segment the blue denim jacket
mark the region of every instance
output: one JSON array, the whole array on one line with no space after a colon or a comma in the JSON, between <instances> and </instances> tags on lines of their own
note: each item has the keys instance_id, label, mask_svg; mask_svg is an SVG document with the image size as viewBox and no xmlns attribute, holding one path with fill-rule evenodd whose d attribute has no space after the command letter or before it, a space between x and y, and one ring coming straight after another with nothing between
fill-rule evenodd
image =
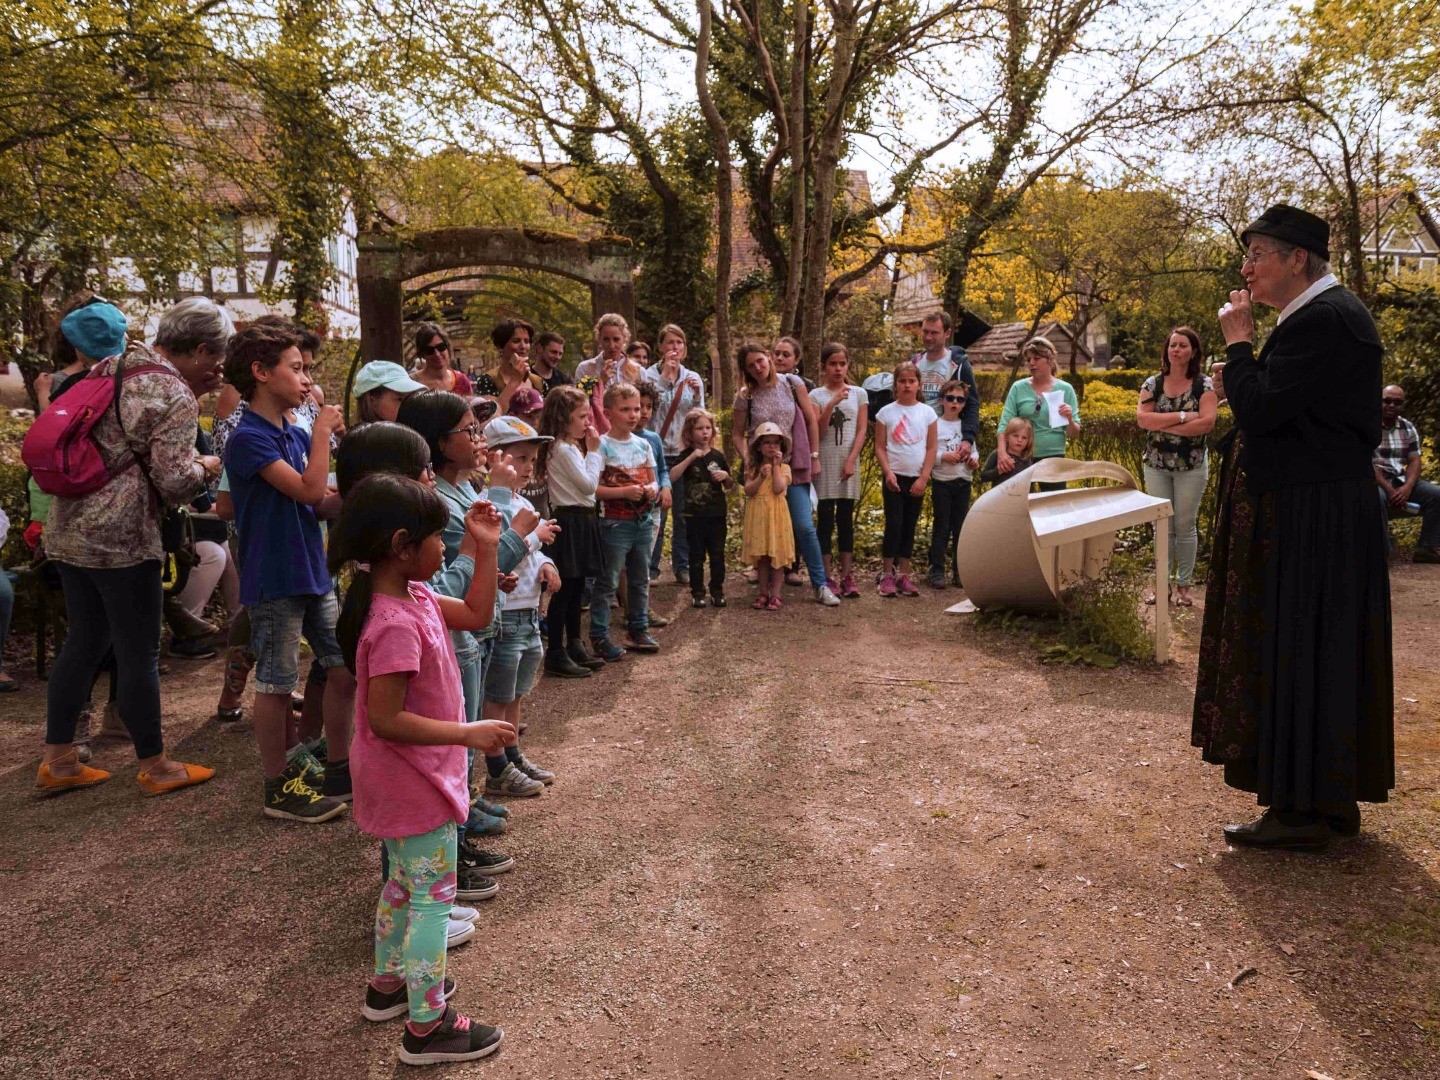
<instances>
[{"instance_id":1,"label":"blue denim jacket","mask_svg":"<svg viewBox=\"0 0 1440 1080\"><path fill-rule=\"evenodd\" d=\"M458 554L465 533L464 516L481 496L470 483L454 485L437 476L435 489L445 502L450 515L442 531L446 563L429 582L429 586L439 595L462 598L467 594L476 567L470 557ZM451 636L458 660L462 665L477 659L480 651L479 643L498 634L504 594L497 592L493 618L487 628L478 632L452 631ZM511 572L530 553L526 540L507 527L501 536L497 553L497 569L503 573Z\"/></svg>"}]
</instances>

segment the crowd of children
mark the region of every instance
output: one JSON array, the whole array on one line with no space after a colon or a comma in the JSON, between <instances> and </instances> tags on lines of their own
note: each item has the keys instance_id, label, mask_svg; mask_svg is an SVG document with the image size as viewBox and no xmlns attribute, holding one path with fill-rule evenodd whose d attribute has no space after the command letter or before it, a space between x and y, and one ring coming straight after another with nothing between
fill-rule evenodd
<instances>
[{"instance_id":1,"label":"crowd of children","mask_svg":"<svg viewBox=\"0 0 1440 1080\"><path fill-rule=\"evenodd\" d=\"M852 382L844 346L826 345L814 389L793 373L801 345L785 338L784 370L753 342L740 347L746 429L738 467L732 468L698 374L685 367L686 335L671 325L660 334L661 361L647 369L622 317L607 314L595 328L600 351L577 386L554 365L544 377L529 369L531 324L507 319L491 336L501 355L499 378L477 377L478 397L449 365L449 339L428 323L417 333L418 370L378 361L360 368L353 384L360 424L347 432L341 410L321 403L311 375L315 343L282 319L262 319L227 337L223 369L232 409L217 428L218 512L235 523L231 549L245 621L234 611L219 718L237 721L247 677L256 691L251 713L262 774L261 810L268 817L316 825L351 813L359 826L382 842L383 882L376 913L374 967L361 1009L371 1021L407 1016L399 1056L410 1064L481 1058L501 1045L501 1031L463 1017L447 1002L458 987L445 973L445 951L475 934L476 909L459 902L493 898L515 859L479 846L513 826L506 799L538 797L557 777L524 753L525 704L539 676L589 679L628 655L659 652L648 590L659 569L663 529L670 523L672 567L698 609L726 607L726 552L731 495L745 494L742 553L759 583L754 609L776 611L800 555L822 605L858 597L854 560L861 449L872 432L883 481L885 528L880 596L916 596L909 568L925 490L932 491L931 582L943 588L945 559L952 562L978 459L963 419L973 383L952 377L929 402L914 362L893 369L893 400L872 412L870 395ZM1032 450L1017 420L1004 436L1018 466ZM306 674L306 710L296 717L303 639L315 659ZM50 790L84 785L61 767L49 779ZM617 600L624 627L611 626Z\"/></svg>"}]
</instances>

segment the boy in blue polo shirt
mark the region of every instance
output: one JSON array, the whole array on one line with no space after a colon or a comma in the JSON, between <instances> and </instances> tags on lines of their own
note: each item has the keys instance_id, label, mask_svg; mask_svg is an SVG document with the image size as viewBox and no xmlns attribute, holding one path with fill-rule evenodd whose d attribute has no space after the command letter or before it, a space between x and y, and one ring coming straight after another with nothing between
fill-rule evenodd
<instances>
[{"instance_id":1,"label":"boy in blue polo shirt","mask_svg":"<svg viewBox=\"0 0 1440 1080\"><path fill-rule=\"evenodd\" d=\"M287 421L284 413L308 400L312 388L295 333L282 326L257 324L234 335L226 346L225 379L239 390L248 407L225 448L225 465L235 509L240 548L241 601L248 608L252 627L251 650L256 655L254 725L265 779L263 813L269 817L312 823L327 821L343 813L351 795L348 762L355 683L345 667L335 632L338 611L315 507L327 494L330 436L344 428L338 408L322 407L309 435ZM322 709L330 756L318 791L314 759L309 754L286 752L299 745L290 700L299 678L299 650L302 633L328 675Z\"/></svg>"}]
</instances>

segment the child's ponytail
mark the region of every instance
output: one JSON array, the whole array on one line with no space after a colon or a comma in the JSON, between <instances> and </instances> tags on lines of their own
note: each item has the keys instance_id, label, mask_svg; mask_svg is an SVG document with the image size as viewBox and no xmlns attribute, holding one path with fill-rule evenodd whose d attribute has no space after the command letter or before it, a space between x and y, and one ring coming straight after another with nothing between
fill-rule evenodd
<instances>
[{"instance_id":1,"label":"child's ponytail","mask_svg":"<svg viewBox=\"0 0 1440 1080\"><path fill-rule=\"evenodd\" d=\"M358 482L345 500L340 517L331 528L327 559L328 570L335 577L348 562L358 564L344 601L335 631L347 668L354 674L359 640L373 600L372 567L396 555L396 534L405 534L402 544L409 547L442 530L448 521L449 515L441 496L417 481L391 474L377 473Z\"/></svg>"}]
</instances>

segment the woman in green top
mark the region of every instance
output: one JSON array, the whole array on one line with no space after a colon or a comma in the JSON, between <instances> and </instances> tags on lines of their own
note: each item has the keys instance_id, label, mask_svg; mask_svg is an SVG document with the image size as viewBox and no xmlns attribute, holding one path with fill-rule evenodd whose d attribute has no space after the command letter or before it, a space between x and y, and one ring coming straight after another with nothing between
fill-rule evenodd
<instances>
[{"instance_id":1,"label":"woman in green top","mask_svg":"<svg viewBox=\"0 0 1440 1080\"><path fill-rule=\"evenodd\" d=\"M1018 417L1030 421L1034 430L1034 461L1065 456L1067 437L1079 434L1078 403L1073 387L1057 377L1059 366L1055 348L1047 339L1033 338L1022 346L1022 355L1032 375L1028 378L1016 381L1009 389L996 430L1003 431L1012 418ZM1050 410L1044 395L1056 392L1063 394L1063 402L1057 409L1064 423L1057 426L1050 425ZM997 448L997 466L1002 475L1013 471L1014 463L1002 441ZM1042 490L1064 489L1065 483L1040 484Z\"/></svg>"}]
</instances>

